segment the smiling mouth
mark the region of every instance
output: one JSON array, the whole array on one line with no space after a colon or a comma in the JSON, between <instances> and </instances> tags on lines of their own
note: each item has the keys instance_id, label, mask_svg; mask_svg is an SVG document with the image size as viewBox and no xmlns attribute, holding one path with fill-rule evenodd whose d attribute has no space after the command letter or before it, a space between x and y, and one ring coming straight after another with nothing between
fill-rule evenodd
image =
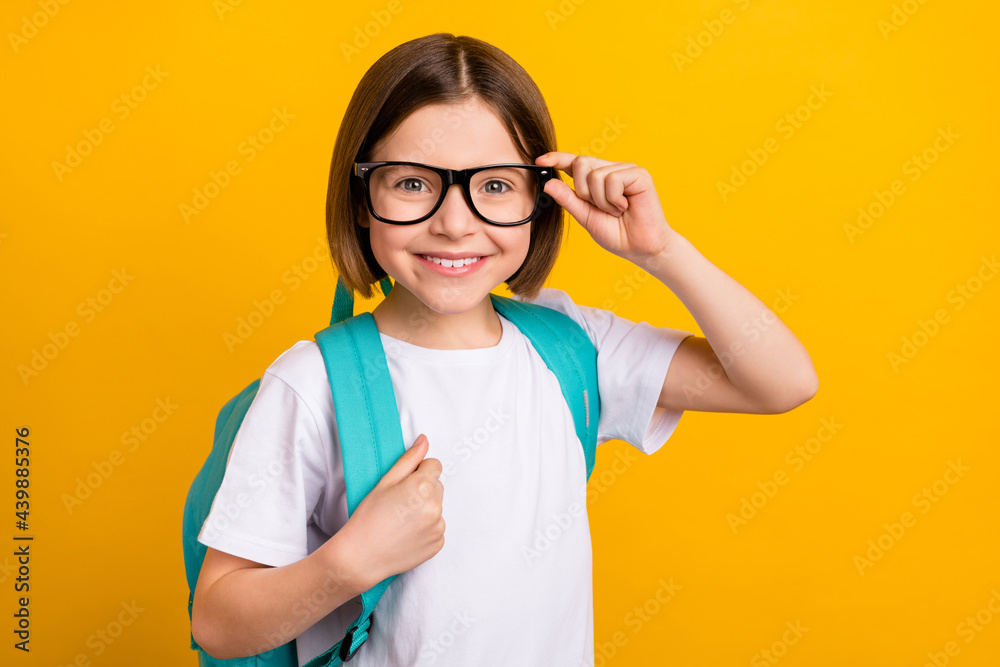
<instances>
[{"instance_id":1,"label":"smiling mouth","mask_svg":"<svg viewBox=\"0 0 1000 667\"><path fill-rule=\"evenodd\" d=\"M448 268L460 268L477 262L481 260L483 256L454 259L449 259L436 257L428 255L420 255L423 259Z\"/></svg>"}]
</instances>

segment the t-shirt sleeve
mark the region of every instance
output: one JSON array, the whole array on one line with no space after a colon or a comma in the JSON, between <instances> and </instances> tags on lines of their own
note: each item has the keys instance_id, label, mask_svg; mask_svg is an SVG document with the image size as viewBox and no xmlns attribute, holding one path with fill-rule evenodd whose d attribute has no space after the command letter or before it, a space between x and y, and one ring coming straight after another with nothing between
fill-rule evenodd
<instances>
[{"instance_id":1,"label":"t-shirt sleeve","mask_svg":"<svg viewBox=\"0 0 1000 667\"><path fill-rule=\"evenodd\" d=\"M321 453L328 444L314 417L314 408L287 383L270 372L264 372L256 395L236 435L223 480L199 537L200 543L224 552L271 566L282 566L308 556L308 525L321 498L324 480L328 478L327 463Z\"/></svg>"},{"instance_id":2,"label":"t-shirt sleeve","mask_svg":"<svg viewBox=\"0 0 1000 667\"><path fill-rule=\"evenodd\" d=\"M646 454L651 454L660 448L673 433L683 411L660 408L657 404L670 362L681 342L693 333L677 329L655 327L644 321L636 323L607 310L575 304L565 291L546 287L532 302L559 310L569 316L585 329L597 349L598 381L601 404L597 444L616 439L627 442Z\"/></svg>"}]
</instances>

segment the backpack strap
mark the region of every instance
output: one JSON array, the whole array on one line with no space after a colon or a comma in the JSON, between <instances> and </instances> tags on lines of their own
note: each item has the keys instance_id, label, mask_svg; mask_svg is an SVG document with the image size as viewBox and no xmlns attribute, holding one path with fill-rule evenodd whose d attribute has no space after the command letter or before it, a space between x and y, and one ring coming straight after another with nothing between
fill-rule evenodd
<instances>
[{"instance_id":1,"label":"backpack strap","mask_svg":"<svg viewBox=\"0 0 1000 667\"><path fill-rule=\"evenodd\" d=\"M575 428L585 454L588 482L595 464L597 428L600 412L600 403L596 359L596 349L584 329L567 315L552 308L497 295L490 294L495 309L514 324L525 335L559 381L562 392L573 414ZM339 276L331 318L331 325L352 317L354 304L352 292L348 288ZM387 297L392 289L392 281L387 275L379 282L383 292Z\"/></svg>"},{"instance_id":2,"label":"backpack strap","mask_svg":"<svg viewBox=\"0 0 1000 667\"><path fill-rule=\"evenodd\" d=\"M584 449L588 481L594 468L597 443L597 429L600 410L600 401L597 377L597 350L583 328L567 315L549 307L515 300L508 297L490 294L494 307L498 312L513 323L525 335L559 381L563 395L572 412L577 434Z\"/></svg>"},{"instance_id":3,"label":"backpack strap","mask_svg":"<svg viewBox=\"0 0 1000 667\"><path fill-rule=\"evenodd\" d=\"M384 350L373 316L369 312L353 316L353 298L339 278L332 316L333 324L314 336L322 354L331 385L343 465L349 516L405 451L399 416ZM369 637L376 605L396 575L392 575L361 594L362 610L357 619L349 625L344 638L328 650L308 663L308 667L324 665L338 665L351 659L357 650ZM383 293L391 291L391 283L387 278L382 281Z\"/></svg>"},{"instance_id":4,"label":"backpack strap","mask_svg":"<svg viewBox=\"0 0 1000 667\"><path fill-rule=\"evenodd\" d=\"M353 316L354 299L351 290L348 289L342 277L338 277L334 303L332 308L330 324L332 325L345 320ZM388 296L393 286L390 278L386 275L379 283L384 295Z\"/></svg>"}]
</instances>

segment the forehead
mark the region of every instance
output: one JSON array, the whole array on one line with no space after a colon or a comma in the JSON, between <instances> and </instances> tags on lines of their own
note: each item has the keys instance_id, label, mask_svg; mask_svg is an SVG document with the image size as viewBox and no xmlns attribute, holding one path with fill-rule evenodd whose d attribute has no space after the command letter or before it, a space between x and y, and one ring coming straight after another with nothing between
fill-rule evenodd
<instances>
[{"instance_id":1,"label":"forehead","mask_svg":"<svg viewBox=\"0 0 1000 667\"><path fill-rule=\"evenodd\" d=\"M520 163L524 160L499 117L477 97L458 104L432 104L423 106L406 117L396 129L382 141L372 155L372 161L385 161L392 160L418 162L438 166L459 169L488 164L508 162Z\"/></svg>"}]
</instances>

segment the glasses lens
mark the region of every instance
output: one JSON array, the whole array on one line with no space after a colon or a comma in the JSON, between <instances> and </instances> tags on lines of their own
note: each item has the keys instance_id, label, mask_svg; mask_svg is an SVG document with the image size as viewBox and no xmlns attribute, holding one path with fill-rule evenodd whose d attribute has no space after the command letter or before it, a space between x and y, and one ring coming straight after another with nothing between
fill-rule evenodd
<instances>
[{"instance_id":1,"label":"glasses lens","mask_svg":"<svg viewBox=\"0 0 1000 667\"><path fill-rule=\"evenodd\" d=\"M396 222L411 222L427 216L438 202L443 184L440 174L426 168L410 165L381 165L371 172L369 186L373 209L378 216ZM490 221L499 224L517 223L529 218L534 210L538 189L538 176L532 169L517 167L499 167L478 172L472 176L469 187L476 211Z\"/></svg>"},{"instance_id":2,"label":"glasses lens","mask_svg":"<svg viewBox=\"0 0 1000 667\"><path fill-rule=\"evenodd\" d=\"M475 206L478 212L490 221L503 224L523 221L532 214L537 197L538 175L530 169L515 167L499 167L478 172L471 178L470 189Z\"/></svg>"},{"instance_id":3,"label":"glasses lens","mask_svg":"<svg viewBox=\"0 0 1000 667\"><path fill-rule=\"evenodd\" d=\"M370 175L369 188L373 209L379 217L398 222L408 222L420 219L430 213L440 197L442 182L440 175L428 169L410 165L381 165L373 170Z\"/></svg>"}]
</instances>

